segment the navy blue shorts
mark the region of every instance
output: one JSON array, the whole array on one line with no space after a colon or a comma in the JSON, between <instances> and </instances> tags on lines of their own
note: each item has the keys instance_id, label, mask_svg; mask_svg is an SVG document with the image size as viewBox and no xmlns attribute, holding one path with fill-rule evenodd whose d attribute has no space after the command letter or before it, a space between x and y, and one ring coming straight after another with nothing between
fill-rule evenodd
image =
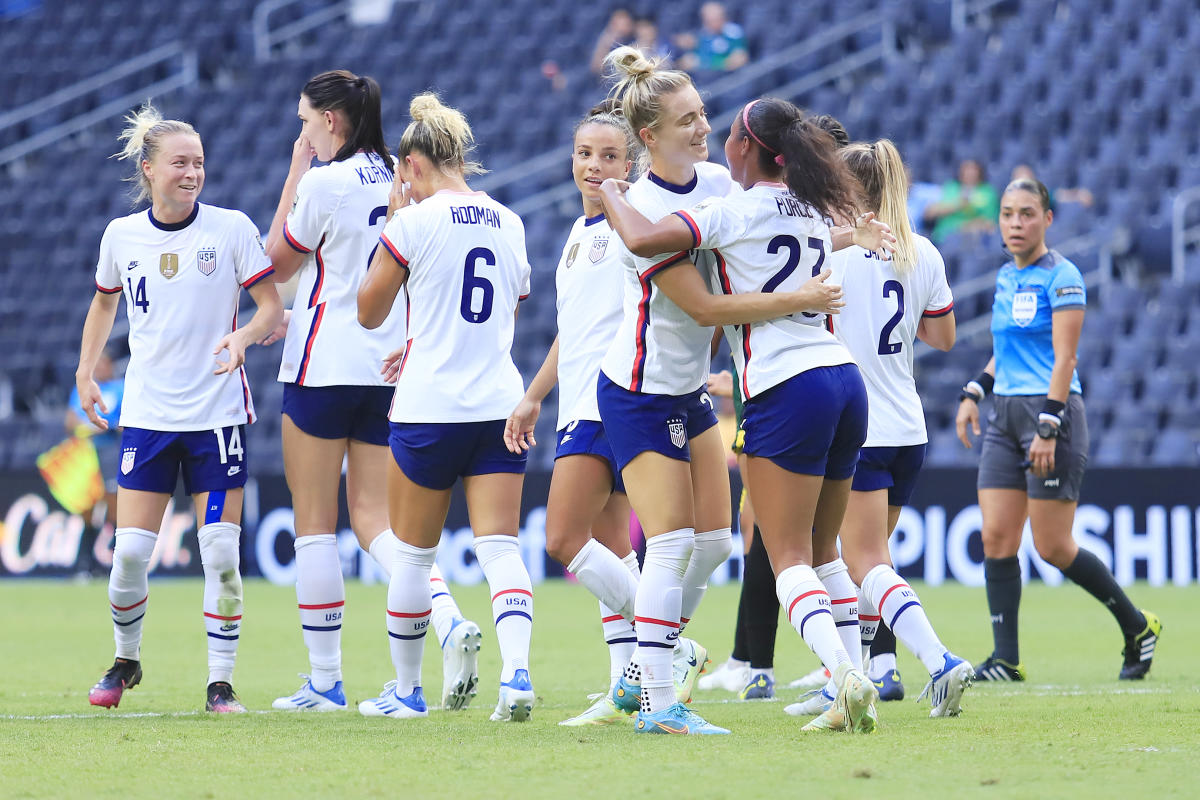
<instances>
[{"instance_id":1,"label":"navy blue shorts","mask_svg":"<svg viewBox=\"0 0 1200 800\"><path fill-rule=\"evenodd\" d=\"M843 480L853 476L859 452L867 434L868 406L866 390L857 366L852 363L834 366L810 369L768 389L745 403L742 428L745 432L744 453L749 456L767 458L785 470L801 474L820 475L832 480Z\"/></svg>"},{"instance_id":2,"label":"navy blue shorts","mask_svg":"<svg viewBox=\"0 0 1200 800\"><path fill-rule=\"evenodd\" d=\"M852 486L853 491L865 492L888 489L888 506L905 506L909 501L915 488L916 481L924 461L927 444L905 446L863 447L860 452Z\"/></svg>"},{"instance_id":3,"label":"navy blue shorts","mask_svg":"<svg viewBox=\"0 0 1200 800\"><path fill-rule=\"evenodd\" d=\"M245 438L244 426L231 426L226 428L184 432L165 432L129 427L124 428L121 444L121 459L118 468L118 486L127 489L169 494L174 492L181 470L186 492L191 494L240 488L245 485L247 477L247 463L244 450Z\"/></svg>"},{"instance_id":4,"label":"navy blue shorts","mask_svg":"<svg viewBox=\"0 0 1200 800\"><path fill-rule=\"evenodd\" d=\"M284 383L282 410L303 433L322 439L353 439L375 445L387 445L389 437L388 416L394 388L385 386L337 386L309 387L291 383Z\"/></svg>"},{"instance_id":5,"label":"navy blue shorts","mask_svg":"<svg viewBox=\"0 0 1200 800\"><path fill-rule=\"evenodd\" d=\"M625 489L613 451L602 423L589 420L575 420L558 432L555 459L573 455L590 455L600 458L608 465L613 481L613 491L624 493Z\"/></svg>"},{"instance_id":6,"label":"navy blue shorts","mask_svg":"<svg viewBox=\"0 0 1200 800\"><path fill-rule=\"evenodd\" d=\"M623 468L642 452L653 451L677 460L690 461L688 441L718 424L711 398L703 388L678 396L634 392L617 385L601 372L598 380L597 397L600 413L606 423L604 427L619 468Z\"/></svg>"},{"instance_id":7,"label":"navy blue shorts","mask_svg":"<svg viewBox=\"0 0 1200 800\"><path fill-rule=\"evenodd\" d=\"M410 480L425 488L443 490L451 488L459 477L498 473L525 473L527 457L525 453L512 454L502 442L506 419L479 422L457 423L390 423L389 445L396 463Z\"/></svg>"}]
</instances>

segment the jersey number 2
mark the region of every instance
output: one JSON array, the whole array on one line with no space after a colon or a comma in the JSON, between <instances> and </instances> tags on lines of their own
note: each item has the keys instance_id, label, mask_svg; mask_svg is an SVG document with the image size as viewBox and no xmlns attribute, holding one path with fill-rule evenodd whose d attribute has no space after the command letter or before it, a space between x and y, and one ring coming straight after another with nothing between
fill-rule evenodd
<instances>
[{"instance_id":1,"label":"jersey number 2","mask_svg":"<svg viewBox=\"0 0 1200 800\"><path fill-rule=\"evenodd\" d=\"M478 324L484 322L491 317L493 303L494 287L487 279L476 274L476 268L479 262L489 266L496 266L496 258L492 251L483 247L476 247L469 251L466 257L464 266L463 287L460 303L460 314L466 322ZM479 310L474 310L477 289L479 293Z\"/></svg>"},{"instance_id":2,"label":"jersey number 2","mask_svg":"<svg viewBox=\"0 0 1200 800\"><path fill-rule=\"evenodd\" d=\"M904 292L903 285L897 280L887 280L883 285L883 295L885 299L894 294L897 301L897 310L889 320L884 324L879 338L878 353L882 355L894 355L900 353L902 349L902 342L891 343L890 338L892 332L904 317Z\"/></svg>"},{"instance_id":3,"label":"jersey number 2","mask_svg":"<svg viewBox=\"0 0 1200 800\"><path fill-rule=\"evenodd\" d=\"M768 244L767 252L773 256L785 248L788 250L788 257L784 267L767 281L762 290L763 293L771 293L794 272L798 265L802 251L799 241L793 236L783 234L774 237ZM812 269L812 276L820 275L825 259L824 241L816 237L808 237L808 246L817 251L818 257ZM816 313L802 312L805 317L812 318L820 315Z\"/></svg>"}]
</instances>

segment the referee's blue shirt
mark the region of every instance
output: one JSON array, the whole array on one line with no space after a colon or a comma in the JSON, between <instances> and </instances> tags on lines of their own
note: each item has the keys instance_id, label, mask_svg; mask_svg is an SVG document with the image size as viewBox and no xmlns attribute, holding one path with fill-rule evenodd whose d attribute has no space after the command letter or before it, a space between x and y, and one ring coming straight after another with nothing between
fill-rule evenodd
<instances>
[{"instance_id":1,"label":"referee's blue shirt","mask_svg":"<svg viewBox=\"0 0 1200 800\"><path fill-rule=\"evenodd\" d=\"M1033 264L1020 269L1010 260L998 272L992 313L991 328L996 369L994 392L999 395L1045 395L1048 391L1054 360L1052 333L1052 316L1056 310L1086 307L1086 289L1082 275L1077 266L1056 251L1050 250ZM1078 374L1074 371L1069 391L1082 393Z\"/></svg>"}]
</instances>

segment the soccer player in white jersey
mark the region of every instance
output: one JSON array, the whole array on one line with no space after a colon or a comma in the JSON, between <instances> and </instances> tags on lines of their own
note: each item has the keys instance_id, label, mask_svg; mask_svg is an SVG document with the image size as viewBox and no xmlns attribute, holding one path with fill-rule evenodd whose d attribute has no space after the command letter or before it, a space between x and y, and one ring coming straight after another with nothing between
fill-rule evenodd
<instances>
[{"instance_id":1,"label":"soccer player in white jersey","mask_svg":"<svg viewBox=\"0 0 1200 800\"><path fill-rule=\"evenodd\" d=\"M273 702L275 709L329 711L347 708L342 682L340 646L345 594L336 536L342 464L345 459L349 517L361 547L390 575L397 541L388 527L386 503L387 415L393 389L379 373L385 356L405 336L405 307L398 303L380 328L368 332L357 321L357 293L388 214L394 169L382 129L380 88L373 79L340 70L318 74L301 91L297 112L303 126L266 245L279 281L300 273L297 297L289 316L279 379L284 382L282 431L285 469L295 508L297 595L301 625L312 671L298 691ZM480 632L475 623L464 620L435 567L433 623L444 651L443 706L464 708L474 693ZM325 166L311 167L314 155Z\"/></svg>"},{"instance_id":2,"label":"soccer player in white jersey","mask_svg":"<svg viewBox=\"0 0 1200 800\"><path fill-rule=\"evenodd\" d=\"M832 280L841 284L849 302L832 329L859 365L867 390L869 404L868 433L859 457L841 533L842 553L853 582L860 587L858 598L862 646L869 648L880 618L923 663L930 674L931 716L955 716L960 712L962 695L973 677L970 664L950 653L937 637L914 590L893 569L887 543L903 506L909 501L925 455L927 436L923 410L913 376L913 346L917 337L939 350L948 351L956 340L953 301L943 260L931 241L911 231L906 205L908 183L900 154L889 140L852 144L840 153L862 186L864 206L890 226L898 242L889 261L864 248L853 247L837 252L831 260Z\"/></svg>"},{"instance_id":3,"label":"soccer player in white jersey","mask_svg":"<svg viewBox=\"0 0 1200 800\"><path fill-rule=\"evenodd\" d=\"M130 357L119 424L123 428L113 560L108 589L116 644L116 661L89 693L90 704L114 708L141 679L140 642L148 601L148 571L160 525L181 471L186 491L194 498L204 582L203 617L207 633L209 672L205 709L215 712L244 712L231 686L242 616L242 585L239 572L240 517L247 470L244 429L255 417L243 366L246 347L264 337L281 319L282 307L272 280L272 269L253 224L243 213L198 203L205 176L202 140L189 123L165 119L149 104L127 119L120 158L136 160L135 203L150 199L149 209L110 221L103 235L95 278L97 289L85 321L76 380L81 404L92 424L104 431L108 426L95 409L106 410L92 372L110 333L122 291L128 312ZM245 287L258 307L249 323L237 327L238 298Z\"/></svg>"},{"instance_id":4,"label":"soccer player in white jersey","mask_svg":"<svg viewBox=\"0 0 1200 800\"><path fill-rule=\"evenodd\" d=\"M632 504L647 538L647 551L634 607L638 643L634 662L612 691L618 708L640 711L635 730L650 733L727 733L677 703L672 665L673 644L701 601L710 574L730 556L731 505L728 473L712 402L706 392L712 325L751 323L802 310L824 308L832 289L815 282L800 292L727 297L711 295L691 262L690 247L653 258L629 255L623 268L625 287L623 319L602 364L597 391L599 409ZM612 94L646 149L649 170L629 189L629 202L649 218L658 219L705 199L740 192L725 168L706 162L709 127L701 98L686 73L663 69L631 47L614 49L607 60L619 77ZM700 252L696 258L706 265L713 255Z\"/></svg>"},{"instance_id":5,"label":"soccer player in white jersey","mask_svg":"<svg viewBox=\"0 0 1200 800\"><path fill-rule=\"evenodd\" d=\"M557 382L559 395L555 460L546 512L546 551L575 575L599 600L603 633L610 652L610 691L633 656L636 639L632 623L639 565L629 541L630 505L597 407L596 386L601 360L621 320L623 288L620 242L604 218L598 188L605 178L627 179L631 168L632 135L624 118L601 105L577 124L573 138L572 172L581 196L584 214L573 224L556 271L558 334L544 362L508 420L504 438L510 450L519 453L536 444L533 434L543 400ZM616 707L607 691L581 714L558 724L570 726L611 723L628 719L628 713Z\"/></svg>"},{"instance_id":6,"label":"soccer player in white jersey","mask_svg":"<svg viewBox=\"0 0 1200 800\"><path fill-rule=\"evenodd\" d=\"M874 690L836 626L829 592L812 566L822 554L834 548L859 449L866 434L866 389L849 353L826 328L820 312L763 316L724 326L742 382L747 483L761 532L776 574L777 592L789 620L834 676L839 688L837 704L849 730L869 731L875 728ZM699 248L712 253L710 281L725 296L760 298L822 280L830 274L825 262L834 245L825 218L853 218L857 184L836 154L832 137L805 119L799 109L784 100L766 99L747 104L734 121L725 148L732 175L746 190L743 194L711 199L653 224L624 199L621 184L612 180L601 187L604 204L612 224L635 255ZM858 240L877 249L883 241L878 227L873 236L865 227ZM859 649L856 613L853 652Z\"/></svg>"},{"instance_id":7,"label":"soccer player in white jersey","mask_svg":"<svg viewBox=\"0 0 1200 800\"><path fill-rule=\"evenodd\" d=\"M511 354L518 300L528 294L530 273L521 219L485 194L469 190L465 177L482 169L468 158L474 139L465 117L427 92L410 101L411 121L399 144L397 176L410 186L387 224L358 298L358 319L370 330L384 324L402 288L407 302L407 343L395 366L396 390L389 416L392 459L387 470L389 517L398 542L388 593L387 625L396 677L377 698L359 704L364 716L423 717L427 714L421 683L421 657L432 604L429 579L455 481L462 477L478 560L490 587L497 639L502 661L498 703L492 720L527 721L536 699L528 672L533 603L530 578L520 555L517 538L526 455L510 453L503 440L506 419L523 395L522 381Z\"/></svg>"}]
</instances>

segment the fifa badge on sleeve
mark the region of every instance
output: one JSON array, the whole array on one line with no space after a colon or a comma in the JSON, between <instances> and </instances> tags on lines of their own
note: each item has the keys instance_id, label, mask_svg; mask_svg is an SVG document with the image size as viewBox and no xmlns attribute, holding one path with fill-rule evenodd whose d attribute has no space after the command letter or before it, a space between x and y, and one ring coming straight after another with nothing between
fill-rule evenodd
<instances>
[{"instance_id":1,"label":"fifa badge on sleeve","mask_svg":"<svg viewBox=\"0 0 1200 800\"><path fill-rule=\"evenodd\" d=\"M160 273L164 278L169 279L175 277L179 270L179 257L177 253L165 253L160 255Z\"/></svg>"}]
</instances>

